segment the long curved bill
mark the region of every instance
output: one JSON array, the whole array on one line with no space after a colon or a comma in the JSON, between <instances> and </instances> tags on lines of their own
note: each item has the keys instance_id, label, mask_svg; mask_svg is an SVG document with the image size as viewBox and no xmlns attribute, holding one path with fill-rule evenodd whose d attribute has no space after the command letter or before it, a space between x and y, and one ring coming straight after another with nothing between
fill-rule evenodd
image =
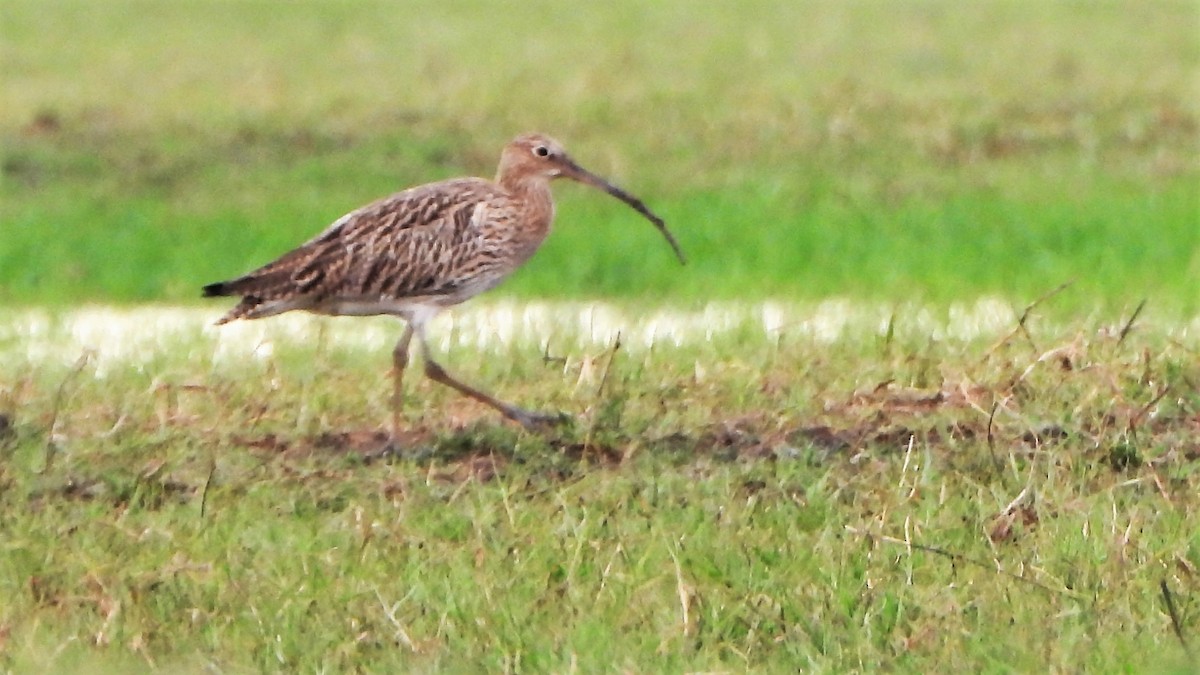
<instances>
[{"instance_id":1,"label":"long curved bill","mask_svg":"<svg viewBox=\"0 0 1200 675\"><path fill-rule=\"evenodd\" d=\"M681 264L686 264L686 258L679 245L661 218L649 210L641 200L568 160L563 168L563 175L606 192L625 203L651 221L662 234L674 251Z\"/></svg>"}]
</instances>

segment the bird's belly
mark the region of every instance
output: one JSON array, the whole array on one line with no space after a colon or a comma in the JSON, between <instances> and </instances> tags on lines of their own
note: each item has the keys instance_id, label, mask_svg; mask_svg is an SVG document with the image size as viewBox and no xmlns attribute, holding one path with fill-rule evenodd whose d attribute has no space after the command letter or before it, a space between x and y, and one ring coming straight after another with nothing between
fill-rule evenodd
<instances>
[{"instance_id":1,"label":"bird's belly","mask_svg":"<svg viewBox=\"0 0 1200 675\"><path fill-rule=\"evenodd\" d=\"M449 292L434 294L403 297L371 296L367 297L337 296L326 298L306 308L309 312L339 316L358 316L395 315L410 319L417 314L434 314L448 307L459 304L500 284L508 275L498 275L473 279Z\"/></svg>"},{"instance_id":2,"label":"bird's belly","mask_svg":"<svg viewBox=\"0 0 1200 675\"><path fill-rule=\"evenodd\" d=\"M447 307L458 303L452 299L445 296L423 296L406 298L360 298L340 297L328 298L307 308L308 311L320 314L339 316L361 316L392 315L410 319L417 315L432 315Z\"/></svg>"}]
</instances>

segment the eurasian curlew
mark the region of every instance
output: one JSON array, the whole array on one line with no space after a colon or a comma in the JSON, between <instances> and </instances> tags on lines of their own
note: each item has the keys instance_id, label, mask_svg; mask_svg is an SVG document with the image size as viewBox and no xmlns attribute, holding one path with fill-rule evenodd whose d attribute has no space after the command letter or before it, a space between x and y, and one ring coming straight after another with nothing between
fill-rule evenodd
<instances>
[{"instance_id":1,"label":"eurasian curlew","mask_svg":"<svg viewBox=\"0 0 1200 675\"><path fill-rule=\"evenodd\" d=\"M297 309L327 315L397 315L408 323L393 351L393 399L391 438L396 441L402 409L402 382L412 339L416 334L428 377L486 405L528 428L559 420L561 416L536 413L511 405L454 378L430 356L425 324L437 313L498 285L533 255L549 233L555 212L549 182L562 176L601 189L637 210L659 229L683 264L684 255L662 220L636 198L576 164L557 141L539 133L519 136L503 149L495 181L461 177L411 188L347 213L313 239L265 266L238 278L204 286L204 296L241 296L241 301L216 323L221 324L240 319L258 319Z\"/></svg>"}]
</instances>

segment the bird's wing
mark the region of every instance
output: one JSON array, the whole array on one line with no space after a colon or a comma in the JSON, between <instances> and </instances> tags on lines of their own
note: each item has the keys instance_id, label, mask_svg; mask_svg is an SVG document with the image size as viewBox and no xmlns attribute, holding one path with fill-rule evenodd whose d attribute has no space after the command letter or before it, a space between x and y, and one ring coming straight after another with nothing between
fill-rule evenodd
<instances>
[{"instance_id":1,"label":"bird's wing","mask_svg":"<svg viewBox=\"0 0 1200 675\"><path fill-rule=\"evenodd\" d=\"M246 299L224 320L230 320L251 314L255 306L284 299L306 299L314 301L331 297L371 299L438 295L453 292L457 287L454 271L463 258L470 254L476 228L488 204L504 196L498 187L482 179L457 179L415 187L380 200L346 214L318 236L272 262L241 277L205 287L205 295L242 295Z\"/></svg>"}]
</instances>

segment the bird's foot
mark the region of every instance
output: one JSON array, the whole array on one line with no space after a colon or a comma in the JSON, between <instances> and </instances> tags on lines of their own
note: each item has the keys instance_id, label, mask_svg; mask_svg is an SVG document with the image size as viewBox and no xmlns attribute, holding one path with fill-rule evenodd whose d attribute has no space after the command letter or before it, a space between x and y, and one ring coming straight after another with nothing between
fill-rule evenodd
<instances>
[{"instance_id":1,"label":"bird's foot","mask_svg":"<svg viewBox=\"0 0 1200 675\"><path fill-rule=\"evenodd\" d=\"M569 424L574 421L574 417L565 412L547 413L542 413L515 408L507 412L507 416L520 424L526 429L532 431L538 431Z\"/></svg>"},{"instance_id":2,"label":"bird's foot","mask_svg":"<svg viewBox=\"0 0 1200 675\"><path fill-rule=\"evenodd\" d=\"M408 460L419 461L426 459L433 454L434 450L431 446L414 442L413 438L405 439L398 433L392 433L385 438L379 446L364 454L364 460L368 462Z\"/></svg>"},{"instance_id":3,"label":"bird's foot","mask_svg":"<svg viewBox=\"0 0 1200 675\"><path fill-rule=\"evenodd\" d=\"M364 453L363 458L367 463L400 459L406 455L404 449L397 441L394 436L390 436L381 444L368 452Z\"/></svg>"}]
</instances>

